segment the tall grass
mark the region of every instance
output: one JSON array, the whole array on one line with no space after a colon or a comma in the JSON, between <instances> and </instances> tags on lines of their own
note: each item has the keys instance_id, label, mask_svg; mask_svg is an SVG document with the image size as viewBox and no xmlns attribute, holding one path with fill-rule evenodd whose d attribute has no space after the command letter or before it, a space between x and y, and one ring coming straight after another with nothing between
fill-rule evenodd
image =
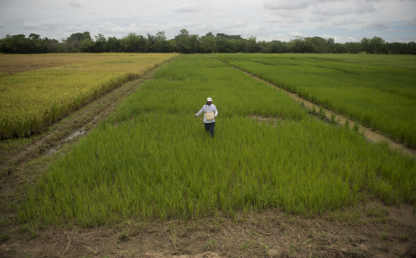
<instances>
[{"instance_id":1,"label":"tall grass","mask_svg":"<svg viewBox=\"0 0 416 258\"><path fill-rule=\"evenodd\" d=\"M172 54L136 54L132 55L124 54L105 54L87 55L75 54L54 56L48 55L39 55L39 59L46 58L50 63L54 60L59 63L66 59L70 62L77 60L81 63L72 63L61 66L22 72L0 77L0 139L28 136L34 133L38 133L54 122L105 92L119 86L127 81L138 78L145 71L173 56ZM31 55L18 55L14 56L5 55L8 60L19 59L18 65L24 65L20 59L25 58L32 61ZM39 66L48 65L40 62ZM79 60L75 58L80 55Z\"/></svg>"},{"instance_id":2,"label":"tall grass","mask_svg":"<svg viewBox=\"0 0 416 258\"><path fill-rule=\"evenodd\" d=\"M111 117L79 142L66 156L54 162L38 183L30 187L19 211L21 220L49 224L72 222L85 226L91 226L115 222L125 218L193 218L221 213L232 214L239 210L255 210L273 207L278 207L288 212L307 214L315 214L353 204L369 195L375 196L388 203L416 203L416 161L392 152L384 145L375 145L367 143L364 138L351 130L326 123L308 115L305 110L285 95L229 67L209 56L188 55L181 56L159 70L153 80L147 82L134 94L128 97ZM219 111L215 138L209 137L204 131L200 120L193 116L203 103L207 96L212 96ZM251 118L253 114L260 116L277 118L277 123L263 123Z\"/></svg>"},{"instance_id":3,"label":"tall grass","mask_svg":"<svg viewBox=\"0 0 416 258\"><path fill-rule=\"evenodd\" d=\"M376 55L339 55L295 54L273 55L258 54L252 55L234 54L236 55L220 55L221 59L240 67L291 91L296 92L308 99L323 105L357 120L370 127L380 130L391 137L412 147L416 147L416 117L414 113L416 106L416 57L412 56Z\"/></svg>"}]
</instances>

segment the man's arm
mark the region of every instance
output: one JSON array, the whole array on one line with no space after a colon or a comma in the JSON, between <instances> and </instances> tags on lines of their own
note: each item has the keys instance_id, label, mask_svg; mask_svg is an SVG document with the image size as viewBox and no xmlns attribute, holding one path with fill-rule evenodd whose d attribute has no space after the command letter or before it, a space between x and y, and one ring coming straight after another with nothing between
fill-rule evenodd
<instances>
[{"instance_id":1,"label":"man's arm","mask_svg":"<svg viewBox=\"0 0 416 258\"><path fill-rule=\"evenodd\" d=\"M204 109L204 105L195 115L195 116L199 116L203 111Z\"/></svg>"},{"instance_id":2,"label":"man's arm","mask_svg":"<svg viewBox=\"0 0 416 258\"><path fill-rule=\"evenodd\" d=\"M215 107L215 112L214 110L215 114L214 112L215 118L218 114L218 112L216 106Z\"/></svg>"}]
</instances>

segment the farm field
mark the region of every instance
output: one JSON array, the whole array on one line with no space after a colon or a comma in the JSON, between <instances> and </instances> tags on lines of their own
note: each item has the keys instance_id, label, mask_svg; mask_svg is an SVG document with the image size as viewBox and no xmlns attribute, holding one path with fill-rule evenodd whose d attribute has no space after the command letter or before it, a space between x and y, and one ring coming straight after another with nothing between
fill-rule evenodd
<instances>
[{"instance_id":1,"label":"farm field","mask_svg":"<svg viewBox=\"0 0 416 258\"><path fill-rule=\"evenodd\" d=\"M79 64L89 62L100 59L104 59L107 58L103 55L79 54L52 53L46 54L4 54L0 53L0 76L5 75L9 75L21 72L45 68L52 67L61 66L71 64Z\"/></svg>"},{"instance_id":2,"label":"farm field","mask_svg":"<svg viewBox=\"0 0 416 258\"><path fill-rule=\"evenodd\" d=\"M369 144L362 136L351 130L322 121L308 114L304 108L279 91L245 75L220 61L213 55L182 55L159 69L153 79L144 83L140 89L128 97L110 117L78 142L68 154L55 160L37 183L28 187L25 199L19 206L19 218L21 222L52 225L71 222L83 226L94 226L119 222L125 219L141 218L180 219L197 218L222 214L232 215L241 211L255 211L272 208L278 208L289 213L303 214L319 214L349 206L374 198L389 204L407 203L416 206L416 161L391 151L384 145ZM203 104L207 95L212 97L219 110L215 138L210 138L203 130L201 121L193 115Z\"/></svg>"},{"instance_id":3,"label":"farm field","mask_svg":"<svg viewBox=\"0 0 416 258\"><path fill-rule=\"evenodd\" d=\"M146 71L176 55L174 54L50 54L28 55L0 55L0 138L20 137L38 133L54 122L101 94L118 86L127 81L137 78Z\"/></svg>"},{"instance_id":4,"label":"farm field","mask_svg":"<svg viewBox=\"0 0 416 258\"><path fill-rule=\"evenodd\" d=\"M277 55L255 54L246 55L242 54L217 55L222 60L259 76L282 87L298 94L314 102L321 104L330 109L345 115L381 132L390 137L411 147L416 147L416 117L414 113L416 106L416 57L412 56L378 55L350 55L318 54L281 54Z\"/></svg>"}]
</instances>

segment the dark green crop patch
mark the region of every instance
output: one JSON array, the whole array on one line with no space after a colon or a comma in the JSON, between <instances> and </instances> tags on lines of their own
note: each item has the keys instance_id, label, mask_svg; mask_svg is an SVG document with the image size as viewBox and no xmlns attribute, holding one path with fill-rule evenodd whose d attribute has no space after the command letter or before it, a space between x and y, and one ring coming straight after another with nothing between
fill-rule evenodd
<instances>
[{"instance_id":1,"label":"dark green crop patch","mask_svg":"<svg viewBox=\"0 0 416 258\"><path fill-rule=\"evenodd\" d=\"M416 147L416 117L414 113L416 109L416 57L411 55L391 55L311 54L228 54L217 56L222 60L232 65L236 66L298 94L311 101L353 118L367 126L379 130L388 136L411 147Z\"/></svg>"}]
</instances>

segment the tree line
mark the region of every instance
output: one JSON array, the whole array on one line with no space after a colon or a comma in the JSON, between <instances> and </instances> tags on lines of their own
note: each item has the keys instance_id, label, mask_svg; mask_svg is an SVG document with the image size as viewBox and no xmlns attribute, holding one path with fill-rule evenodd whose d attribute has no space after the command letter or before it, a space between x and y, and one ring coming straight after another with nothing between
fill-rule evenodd
<instances>
[{"instance_id":1,"label":"tree line","mask_svg":"<svg viewBox=\"0 0 416 258\"><path fill-rule=\"evenodd\" d=\"M398 42L387 42L380 37L364 38L359 42L336 43L332 38L327 39L320 37L300 37L286 42L277 40L267 41L258 41L255 37L243 38L239 35L229 35L222 33L208 33L202 36L194 34L190 34L186 29L182 29L178 35L171 39L167 38L164 32L159 32L154 35L148 34L145 36L131 33L122 38L110 37L107 38L101 34L96 35L93 39L89 32L77 33L72 34L61 42L55 39L43 38L38 34L32 33L27 37L23 34L9 35L0 39L0 52L7 53L42 53L65 52L169 52L192 53L234 53L238 52L251 53L355 53L364 52L374 54L416 54L416 42L410 42L406 43Z\"/></svg>"}]
</instances>

